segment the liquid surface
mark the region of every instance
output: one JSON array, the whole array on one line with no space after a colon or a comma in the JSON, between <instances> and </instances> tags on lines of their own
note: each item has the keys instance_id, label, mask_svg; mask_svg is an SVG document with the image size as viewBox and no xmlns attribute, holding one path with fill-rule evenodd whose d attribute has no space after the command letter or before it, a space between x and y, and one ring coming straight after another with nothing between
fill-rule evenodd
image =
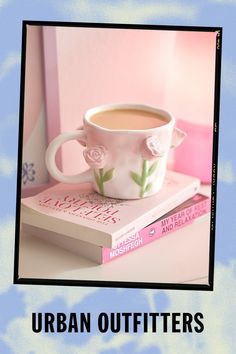
<instances>
[{"instance_id":1,"label":"liquid surface","mask_svg":"<svg viewBox=\"0 0 236 354\"><path fill-rule=\"evenodd\" d=\"M100 112L91 117L90 120L93 123L101 127L109 129L126 130L137 130L150 129L162 126L168 122L164 118L157 114L150 112L142 110L134 109L118 109L116 110L112 110L108 111Z\"/></svg>"}]
</instances>

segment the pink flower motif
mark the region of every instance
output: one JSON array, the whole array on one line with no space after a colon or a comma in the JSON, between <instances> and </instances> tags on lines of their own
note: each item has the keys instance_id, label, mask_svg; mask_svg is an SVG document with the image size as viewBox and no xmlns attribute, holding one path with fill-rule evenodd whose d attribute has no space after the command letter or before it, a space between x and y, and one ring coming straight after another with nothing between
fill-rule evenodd
<instances>
[{"instance_id":1,"label":"pink flower motif","mask_svg":"<svg viewBox=\"0 0 236 354\"><path fill-rule=\"evenodd\" d=\"M101 146L97 145L90 148L85 149L83 152L83 153L85 160L91 168L97 168L99 169L104 167L105 166L108 154L108 152L104 146Z\"/></svg>"},{"instance_id":2,"label":"pink flower motif","mask_svg":"<svg viewBox=\"0 0 236 354\"><path fill-rule=\"evenodd\" d=\"M162 157L163 156L165 152L161 149L160 145L160 141L158 140L157 136L149 136L151 137L147 137L143 142L142 147L142 157L146 160L150 160L154 159L158 157Z\"/></svg>"}]
</instances>

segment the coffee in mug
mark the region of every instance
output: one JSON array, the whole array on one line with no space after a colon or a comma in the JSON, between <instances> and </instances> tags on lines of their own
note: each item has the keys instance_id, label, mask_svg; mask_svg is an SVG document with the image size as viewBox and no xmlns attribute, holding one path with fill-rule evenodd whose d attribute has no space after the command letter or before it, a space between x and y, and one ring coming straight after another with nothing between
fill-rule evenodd
<instances>
[{"instance_id":1,"label":"coffee in mug","mask_svg":"<svg viewBox=\"0 0 236 354\"><path fill-rule=\"evenodd\" d=\"M149 111L134 109L116 109L110 110L100 112L91 117L90 121L95 124L103 128L109 129L120 130L142 130L155 128L163 125L167 123L164 117Z\"/></svg>"}]
</instances>

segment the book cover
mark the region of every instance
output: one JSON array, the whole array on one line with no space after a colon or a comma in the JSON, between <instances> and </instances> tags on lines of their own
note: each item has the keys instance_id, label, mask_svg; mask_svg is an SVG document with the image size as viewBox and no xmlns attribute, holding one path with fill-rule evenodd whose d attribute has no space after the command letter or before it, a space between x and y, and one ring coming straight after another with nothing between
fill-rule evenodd
<instances>
[{"instance_id":1,"label":"book cover","mask_svg":"<svg viewBox=\"0 0 236 354\"><path fill-rule=\"evenodd\" d=\"M210 212L210 198L201 194L196 194L196 195L172 210L160 218L156 221L147 226L135 234L121 242L116 246L112 248L101 248L101 263L105 263L117 258L149 243L179 229L188 225L193 222L193 221Z\"/></svg>"},{"instance_id":2,"label":"book cover","mask_svg":"<svg viewBox=\"0 0 236 354\"><path fill-rule=\"evenodd\" d=\"M199 191L200 181L196 178L170 171L168 171L162 190L154 196L145 199L133 200L120 200L101 196L92 190L91 186L87 184L81 185L68 185L60 183L35 196L22 199L21 220L23 223L42 228L51 231L56 232L104 247L112 248L122 241L131 236L169 211L193 196Z\"/></svg>"},{"instance_id":3,"label":"book cover","mask_svg":"<svg viewBox=\"0 0 236 354\"><path fill-rule=\"evenodd\" d=\"M201 194L196 194L196 195L172 210L157 220L135 234L130 236L113 248L108 248L99 246L63 235L58 233L48 231L35 227L27 225L23 225L23 230L27 233L42 239L93 261L99 264L106 263L129 253L147 244L181 228L186 226L210 212L210 198Z\"/></svg>"}]
</instances>

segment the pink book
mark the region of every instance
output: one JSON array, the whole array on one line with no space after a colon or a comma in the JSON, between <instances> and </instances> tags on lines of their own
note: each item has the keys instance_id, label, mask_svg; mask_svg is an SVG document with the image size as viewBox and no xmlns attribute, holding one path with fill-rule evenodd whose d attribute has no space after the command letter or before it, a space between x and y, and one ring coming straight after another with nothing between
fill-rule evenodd
<instances>
[{"instance_id":1,"label":"pink book","mask_svg":"<svg viewBox=\"0 0 236 354\"><path fill-rule=\"evenodd\" d=\"M107 263L131 252L149 243L190 224L210 212L210 198L201 194L197 194L153 223L144 228L135 234L129 237L113 248L107 248L99 246L63 235L58 233L47 231L27 225L23 225L23 230L34 237L36 236L51 243L91 260L99 264Z\"/></svg>"},{"instance_id":2,"label":"pink book","mask_svg":"<svg viewBox=\"0 0 236 354\"><path fill-rule=\"evenodd\" d=\"M22 199L21 216L21 221L26 224L50 231L55 232L97 245L111 248L116 246L130 236L132 236L142 229L185 201L195 195L199 191L200 182L197 178L170 171L168 171L162 190L154 196L147 198L136 200L121 200L104 197L91 190L91 186L87 184L79 185L58 184L32 197Z\"/></svg>"},{"instance_id":3,"label":"pink book","mask_svg":"<svg viewBox=\"0 0 236 354\"><path fill-rule=\"evenodd\" d=\"M153 241L179 229L191 223L196 219L210 212L210 198L206 196L200 194L196 194L196 195L160 218L132 236L123 241L113 248L102 248L101 260L103 264L132 251Z\"/></svg>"}]
</instances>

